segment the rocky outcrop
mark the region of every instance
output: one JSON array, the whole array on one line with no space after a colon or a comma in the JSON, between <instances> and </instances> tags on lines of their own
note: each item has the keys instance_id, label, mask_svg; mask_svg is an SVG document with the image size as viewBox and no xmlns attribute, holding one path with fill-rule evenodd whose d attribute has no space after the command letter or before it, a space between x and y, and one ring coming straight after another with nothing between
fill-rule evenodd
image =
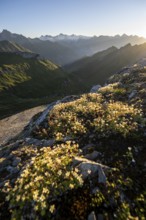
<instances>
[{"instance_id":1,"label":"rocky outcrop","mask_svg":"<svg viewBox=\"0 0 146 220\"><path fill-rule=\"evenodd\" d=\"M104 172L104 170L110 169L109 168L101 164L93 162L90 160L85 159L81 158L75 158L75 163L79 164L77 166L77 167L81 173L83 179L85 180L94 177L92 176L97 177L97 182L100 183L106 184L106 176Z\"/></svg>"}]
</instances>

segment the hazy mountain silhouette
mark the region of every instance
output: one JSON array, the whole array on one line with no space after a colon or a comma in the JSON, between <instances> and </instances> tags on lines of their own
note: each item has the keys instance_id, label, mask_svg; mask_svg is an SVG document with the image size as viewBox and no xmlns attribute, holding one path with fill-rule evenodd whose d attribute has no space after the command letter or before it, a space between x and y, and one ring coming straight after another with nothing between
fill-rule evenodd
<instances>
[{"instance_id":1,"label":"hazy mountain silhouette","mask_svg":"<svg viewBox=\"0 0 146 220\"><path fill-rule=\"evenodd\" d=\"M106 49L112 46L116 46L118 49L126 44L131 43L132 45L145 43L146 39L142 37L135 36L121 35L123 36L118 35L114 36L101 36L97 37L95 36L90 38L86 37L78 37L78 40L74 40L76 36L71 37L66 35L61 35L62 38L54 36L56 37L53 38L51 35L51 39L54 39L53 41L51 40L42 40L38 38L31 39L19 34L14 34L6 30L3 30L0 34L0 40L6 40L11 41L17 43L26 48L27 48L35 53L39 53L41 57L49 59L56 63L60 65L65 65L73 62L84 57L93 55L95 53ZM63 38L64 40L61 39Z\"/></svg>"}]
</instances>

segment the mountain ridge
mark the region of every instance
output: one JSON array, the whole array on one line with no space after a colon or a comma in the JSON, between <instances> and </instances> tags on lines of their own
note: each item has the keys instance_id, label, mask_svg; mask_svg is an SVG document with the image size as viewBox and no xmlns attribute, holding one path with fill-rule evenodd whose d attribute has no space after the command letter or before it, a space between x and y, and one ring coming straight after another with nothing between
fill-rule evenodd
<instances>
[{"instance_id":1,"label":"mountain ridge","mask_svg":"<svg viewBox=\"0 0 146 220\"><path fill-rule=\"evenodd\" d=\"M144 43L145 44L131 46L133 45L129 44L128 44L124 46L119 49L114 47L108 49L97 53L90 57L85 58L77 61L72 64L69 65L64 67L67 71L71 72L75 75L79 75L78 76L82 81L84 84L88 85L88 89L95 83L103 85L108 77L109 77L114 74L120 69L124 67L124 66L131 65L136 62L137 62L142 58L146 57L146 43Z\"/></svg>"},{"instance_id":2,"label":"mountain ridge","mask_svg":"<svg viewBox=\"0 0 146 220\"><path fill-rule=\"evenodd\" d=\"M41 57L49 59L58 64L62 66L73 62L81 58L88 56L90 56L99 51L105 50L106 49L112 46L121 47L128 43L131 43L132 45L144 43L146 39L140 37L134 36L129 36L125 35L119 36L117 35L113 37L107 36L100 36L98 37L94 36L90 38L85 39L73 40L63 40L55 42L48 41L43 41L38 38L33 38L35 39L24 37L23 35L15 34L12 33L6 30L4 30L4 31L0 33L0 41L3 40L8 40L17 43L26 48L27 48L35 53L40 54Z\"/></svg>"},{"instance_id":3,"label":"mountain ridge","mask_svg":"<svg viewBox=\"0 0 146 220\"><path fill-rule=\"evenodd\" d=\"M69 35L60 33L60 34L55 36L49 35L41 35L41 37L39 37L39 39L44 40L49 40L54 42L57 41L61 41L65 40L72 41L76 41L80 39L87 39L91 38L91 37L80 35L74 35L76 34Z\"/></svg>"}]
</instances>

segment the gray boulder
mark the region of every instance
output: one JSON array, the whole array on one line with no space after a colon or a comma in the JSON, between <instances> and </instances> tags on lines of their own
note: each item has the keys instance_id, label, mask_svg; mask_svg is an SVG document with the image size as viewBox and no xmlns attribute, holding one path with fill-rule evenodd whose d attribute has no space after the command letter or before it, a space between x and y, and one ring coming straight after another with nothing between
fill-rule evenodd
<instances>
[{"instance_id":1,"label":"gray boulder","mask_svg":"<svg viewBox=\"0 0 146 220\"><path fill-rule=\"evenodd\" d=\"M91 160L95 161L101 154L100 152L94 151L93 152L85 155L85 158L89 159L87 160Z\"/></svg>"},{"instance_id":2,"label":"gray boulder","mask_svg":"<svg viewBox=\"0 0 146 220\"><path fill-rule=\"evenodd\" d=\"M90 93L96 93L99 89L100 87L101 89L101 85L95 85L91 88Z\"/></svg>"},{"instance_id":3,"label":"gray boulder","mask_svg":"<svg viewBox=\"0 0 146 220\"><path fill-rule=\"evenodd\" d=\"M96 220L95 212L93 210L88 216L88 220Z\"/></svg>"},{"instance_id":4,"label":"gray boulder","mask_svg":"<svg viewBox=\"0 0 146 220\"><path fill-rule=\"evenodd\" d=\"M130 99L135 98L133 97L137 94L137 90L133 90L130 94L128 98Z\"/></svg>"},{"instance_id":5,"label":"gray boulder","mask_svg":"<svg viewBox=\"0 0 146 220\"><path fill-rule=\"evenodd\" d=\"M109 168L109 167L102 165L102 164L91 161L84 158L76 157L73 163L73 166L76 166L79 170L81 174L83 179L86 180L84 179L95 177L97 176L98 183L102 183L105 184L106 182L106 176L104 172L104 170L110 169Z\"/></svg>"}]
</instances>

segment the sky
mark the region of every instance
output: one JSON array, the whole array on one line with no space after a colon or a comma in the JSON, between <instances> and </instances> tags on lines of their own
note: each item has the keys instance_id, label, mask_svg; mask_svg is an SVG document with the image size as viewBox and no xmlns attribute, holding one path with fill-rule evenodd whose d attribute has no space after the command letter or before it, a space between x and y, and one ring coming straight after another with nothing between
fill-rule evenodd
<instances>
[{"instance_id":1,"label":"sky","mask_svg":"<svg viewBox=\"0 0 146 220\"><path fill-rule=\"evenodd\" d=\"M108 35L113 36L119 34L137 35L146 37L146 0L0 0L0 32L5 28L13 33L17 33L29 37L38 37L42 35L51 35L55 36L61 33L72 35L71 34L90 36Z\"/></svg>"}]
</instances>

